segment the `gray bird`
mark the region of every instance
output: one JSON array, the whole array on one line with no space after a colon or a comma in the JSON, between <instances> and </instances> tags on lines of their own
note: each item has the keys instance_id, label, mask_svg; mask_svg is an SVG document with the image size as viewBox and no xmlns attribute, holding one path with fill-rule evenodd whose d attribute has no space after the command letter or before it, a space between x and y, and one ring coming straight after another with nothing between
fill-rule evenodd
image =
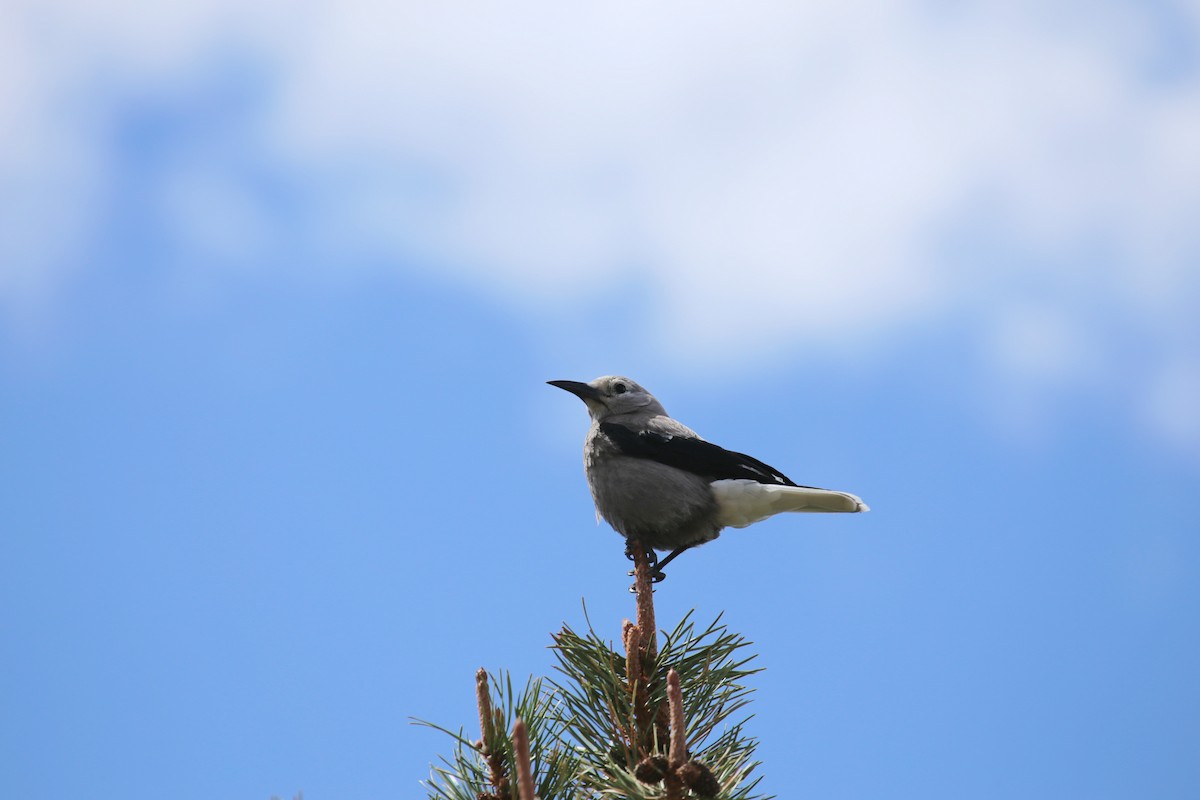
<instances>
[{"instance_id":1,"label":"gray bird","mask_svg":"<svg viewBox=\"0 0 1200 800\"><path fill-rule=\"evenodd\" d=\"M717 538L724 527L745 527L781 512L863 512L869 509L857 496L847 493L797 485L781 472L754 458L710 444L689 428L669 416L659 401L636 382L621 376L603 376L588 383L560 380L547 382L578 396L587 406L592 422L584 443L585 473L598 514L629 542L636 539L649 548L652 564L656 558L653 550L672 551L652 568L657 582L666 577L660 569L685 550Z\"/></svg>"}]
</instances>

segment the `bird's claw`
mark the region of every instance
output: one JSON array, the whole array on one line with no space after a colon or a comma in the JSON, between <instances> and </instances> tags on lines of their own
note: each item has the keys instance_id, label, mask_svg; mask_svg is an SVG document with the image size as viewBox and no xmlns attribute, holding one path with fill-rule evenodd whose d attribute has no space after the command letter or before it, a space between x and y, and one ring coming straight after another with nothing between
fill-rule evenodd
<instances>
[{"instance_id":1,"label":"bird's claw","mask_svg":"<svg viewBox=\"0 0 1200 800\"><path fill-rule=\"evenodd\" d=\"M663 573L657 573L651 576L651 583L656 584L662 581L667 576ZM629 592L637 595L637 583L629 585Z\"/></svg>"},{"instance_id":2,"label":"bird's claw","mask_svg":"<svg viewBox=\"0 0 1200 800\"><path fill-rule=\"evenodd\" d=\"M653 583L659 583L666 579L666 573L656 569L651 573L650 578ZM636 577L636 570L631 570L626 573L631 577Z\"/></svg>"},{"instance_id":3,"label":"bird's claw","mask_svg":"<svg viewBox=\"0 0 1200 800\"><path fill-rule=\"evenodd\" d=\"M667 575L659 569L657 552L654 549L649 547L644 550L647 559L650 575L650 581L653 583L661 583ZM626 558L632 561L637 561L632 548L627 539L627 545L625 552ZM636 577L636 569L628 571L627 576ZM630 587L630 593L636 593L636 584Z\"/></svg>"}]
</instances>

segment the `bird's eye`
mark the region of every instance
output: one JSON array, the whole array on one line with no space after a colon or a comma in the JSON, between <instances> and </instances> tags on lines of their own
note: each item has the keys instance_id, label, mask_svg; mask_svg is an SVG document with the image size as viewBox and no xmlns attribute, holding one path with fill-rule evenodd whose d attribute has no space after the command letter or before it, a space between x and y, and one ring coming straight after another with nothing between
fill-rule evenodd
<instances>
[{"instance_id":1,"label":"bird's eye","mask_svg":"<svg viewBox=\"0 0 1200 800\"><path fill-rule=\"evenodd\" d=\"M621 394L626 393L628 389L624 383L617 382L619 383L614 384L613 389L614 394Z\"/></svg>"}]
</instances>

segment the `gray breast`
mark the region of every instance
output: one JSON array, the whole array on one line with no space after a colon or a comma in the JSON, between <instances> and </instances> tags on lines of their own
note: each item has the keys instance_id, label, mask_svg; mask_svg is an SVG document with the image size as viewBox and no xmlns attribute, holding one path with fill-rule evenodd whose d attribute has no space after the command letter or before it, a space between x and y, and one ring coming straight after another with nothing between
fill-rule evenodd
<instances>
[{"instance_id":1,"label":"gray breast","mask_svg":"<svg viewBox=\"0 0 1200 800\"><path fill-rule=\"evenodd\" d=\"M716 502L707 481L699 476L649 460L607 453L588 464L588 478L598 513L625 537L637 537L654 548L663 550L710 541L719 534Z\"/></svg>"}]
</instances>

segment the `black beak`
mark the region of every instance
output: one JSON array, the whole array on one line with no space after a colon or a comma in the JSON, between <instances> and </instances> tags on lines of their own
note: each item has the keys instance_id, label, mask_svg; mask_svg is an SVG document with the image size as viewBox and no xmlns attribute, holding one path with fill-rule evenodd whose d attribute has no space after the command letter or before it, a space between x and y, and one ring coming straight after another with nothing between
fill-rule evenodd
<instances>
[{"instance_id":1,"label":"black beak","mask_svg":"<svg viewBox=\"0 0 1200 800\"><path fill-rule=\"evenodd\" d=\"M596 389L588 384L583 382L564 380L553 380L546 382L550 385L560 388L573 394L586 402L588 399L599 400L601 396L600 392Z\"/></svg>"}]
</instances>

